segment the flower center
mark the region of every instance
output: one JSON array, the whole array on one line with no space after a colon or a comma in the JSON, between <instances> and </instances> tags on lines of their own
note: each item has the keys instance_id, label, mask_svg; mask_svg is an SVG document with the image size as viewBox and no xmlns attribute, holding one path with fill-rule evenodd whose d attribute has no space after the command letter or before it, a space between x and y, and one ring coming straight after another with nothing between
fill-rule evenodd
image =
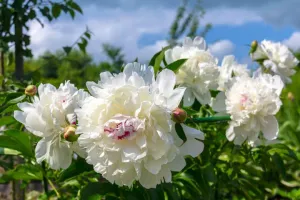
<instances>
[{"instance_id":1,"label":"flower center","mask_svg":"<svg viewBox=\"0 0 300 200\"><path fill-rule=\"evenodd\" d=\"M139 129L144 129L144 123L140 120L136 118L128 116L122 115L117 115L105 123L104 128L104 132L108 134L108 136L116 140L130 139L134 138L137 132L141 130Z\"/></svg>"},{"instance_id":2,"label":"flower center","mask_svg":"<svg viewBox=\"0 0 300 200\"><path fill-rule=\"evenodd\" d=\"M248 96L244 94L241 95L240 104L241 110L244 110L247 102L248 100Z\"/></svg>"}]
</instances>

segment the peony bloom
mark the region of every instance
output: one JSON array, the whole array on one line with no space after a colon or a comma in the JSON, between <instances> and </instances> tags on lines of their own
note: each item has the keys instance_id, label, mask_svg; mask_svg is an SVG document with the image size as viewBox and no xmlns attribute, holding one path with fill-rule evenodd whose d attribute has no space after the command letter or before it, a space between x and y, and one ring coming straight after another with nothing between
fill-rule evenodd
<instances>
[{"instance_id":1,"label":"peony bloom","mask_svg":"<svg viewBox=\"0 0 300 200\"><path fill-rule=\"evenodd\" d=\"M217 65L218 63L217 59L211 55L211 53L206 50L206 44L202 37L196 37L192 42L192 38L186 38L182 46L177 46L172 49L170 49L165 52L165 59L168 64L180 59L189 59L181 67L176 74L176 83L187 88L185 92L184 99L184 106L190 106L195 102L195 98L202 104L209 104L211 98L210 89L217 89L218 83L219 70Z\"/></svg>"},{"instance_id":2,"label":"peony bloom","mask_svg":"<svg viewBox=\"0 0 300 200\"><path fill-rule=\"evenodd\" d=\"M18 106L22 111L15 111L14 114L15 119L24 125L27 130L37 136L42 138L38 143L35 150L37 161L40 164L43 160L47 161L52 169L68 168L71 163L73 151L81 155L85 155L80 150L77 143L71 143L62 139L63 137L65 128L72 124L76 124L76 116L73 109L80 107L81 101L88 96L88 93L78 89L68 81L64 84L61 84L57 90L52 84L43 84L39 85L38 90L39 97L34 97L33 103L19 103Z\"/></svg>"},{"instance_id":3,"label":"peony bloom","mask_svg":"<svg viewBox=\"0 0 300 200\"><path fill-rule=\"evenodd\" d=\"M184 126L188 140L183 145L183 141L177 136L171 116L173 110L178 107L184 93L185 89L181 87L174 89L176 78L174 73L167 69L160 72L155 81L153 68L144 66L137 63L126 64L124 72L113 75L109 72L105 72L100 74L101 81L97 84L93 82L87 82L87 86L92 96L85 99L82 108L76 110L78 118L78 126L77 133L81 134L78 139L79 145L86 150L88 155L86 159L88 163L93 165L95 170L112 183L119 185L131 186L135 180L139 181L145 188L154 188L158 184L164 181L171 182L171 171L179 171L183 169L185 165L184 155L188 155L197 156L203 151L203 143L194 139L204 139L203 133L197 130Z\"/></svg>"},{"instance_id":4,"label":"peony bloom","mask_svg":"<svg viewBox=\"0 0 300 200\"><path fill-rule=\"evenodd\" d=\"M263 60L263 64L266 69L262 71L266 71L274 75L279 75L284 83L290 83L291 81L290 76L292 76L296 72L294 68L298 65L299 61L295 57L291 51L284 45L278 42L276 43L270 41L264 40L257 47L256 51L255 52L251 54L252 59L257 60Z\"/></svg>"},{"instance_id":5,"label":"peony bloom","mask_svg":"<svg viewBox=\"0 0 300 200\"><path fill-rule=\"evenodd\" d=\"M265 139L270 140L276 139L278 134L278 123L274 115L278 112L282 103L279 97L283 86L283 84L279 76L272 76L267 74L254 78L244 77L237 80L231 88L226 93L226 107L227 113L231 115L232 120L226 134L227 137L231 142L233 139L235 144L241 144L246 140L251 143L254 143L258 138L261 131Z\"/></svg>"},{"instance_id":6,"label":"peony bloom","mask_svg":"<svg viewBox=\"0 0 300 200\"><path fill-rule=\"evenodd\" d=\"M222 91L226 91L233 83L235 78L238 77L249 77L249 70L247 69L247 65L239 64L235 61L235 57L232 55L228 55L223 58L222 64L220 68L219 67L220 74L218 82L219 85L218 90Z\"/></svg>"}]
</instances>

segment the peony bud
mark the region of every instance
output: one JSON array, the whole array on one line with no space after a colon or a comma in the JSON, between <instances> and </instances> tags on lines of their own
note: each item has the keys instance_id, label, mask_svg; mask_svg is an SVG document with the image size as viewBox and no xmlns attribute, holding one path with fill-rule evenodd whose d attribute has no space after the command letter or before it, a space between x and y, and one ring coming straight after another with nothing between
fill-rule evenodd
<instances>
[{"instance_id":1,"label":"peony bud","mask_svg":"<svg viewBox=\"0 0 300 200\"><path fill-rule=\"evenodd\" d=\"M25 94L29 96L34 96L37 92L37 87L34 85L30 85L28 86L27 86L25 90Z\"/></svg>"},{"instance_id":2,"label":"peony bud","mask_svg":"<svg viewBox=\"0 0 300 200\"><path fill-rule=\"evenodd\" d=\"M287 96L290 101L294 101L295 98L292 92L288 92L288 96Z\"/></svg>"},{"instance_id":3,"label":"peony bud","mask_svg":"<svg viewBox=\"0 0 300 200\"><path fill-rule=\"evenodd\" d=\"M186 118L187 120L187 115L186 111L180 108L176 108L172 113L172 120L177 123L181 123L185 122Z\"/></svg>"},{"instance_id":4,"label":"peony bud","mask_svg":"<svg viewBox=\"0 0 300 200\"><path fill-rule=\"evenodd\" d=\"M77 141L77 140L79 136L80 135L75 134L76 130L77 129L73 126L69 126L65 128L64 135L63 134L64 139L70 142L74 142Z\"/></svg>"},{"instance_id":5,"label":"peony bud","mask_svg":"<svg viewBox=\"0 0 300 200\"><path fill-rule=\"evenodd\" d=\"M253 42L252 40L250 53L254 53L256 51L258 44L258 43L255 39Z\"/></svg>"}]
</instances>

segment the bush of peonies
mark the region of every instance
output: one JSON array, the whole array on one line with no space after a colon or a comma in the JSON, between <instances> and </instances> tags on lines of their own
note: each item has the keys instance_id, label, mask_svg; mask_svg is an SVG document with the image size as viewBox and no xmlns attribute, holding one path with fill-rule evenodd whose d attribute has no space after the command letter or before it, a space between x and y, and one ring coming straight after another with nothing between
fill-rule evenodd
<instances>
[{"instance_id":1,"label":"bush of peonies","mask_svg":"<svg viewBox=\"0 0 300 200\"><path fill-rule=\"evenodd\" d=\"M200 111L195 108L195 104L211 108L212 115L207 120L217 121L222 117L230 122L226 132L226 137L228 141L238 145L246 144L252 147L265 144L276 139L279 131L279 126L275 116L282 104L280 97L282 89L291 81L290 77L295 73L295 68L299 62L285 45L264 40L260 43L252 42L250 54L251 58L258 63L258 70L251 74L246 65L239 64L232 55L225 56L221 63L207 48L203 38L197 37L193 39L187 37L182 45L169 48L159 54L165 57L161 62L159 68L136 63L125 64L123 72L116 74L105 72L101 73L99 82L86 82L88 92L77 88L71 83L67 81L56 88L50 84L41 84L37 87L29 86L25 94L32 96L32 101L17 104L20 110L14 111L14 118L25 126L26 130L40 138L35 148L35 156L38 163L46 162L51 169L67 169L71 164L74 154L85 159L88 164L92 165L95 172L99 173L110 182L122 186L132 187L135 182L139 183L145 188L154 188L163 182L172 182L172 173L182 171L187 165L185 156L198 157L203 152L204 146L205 134L194 124L202 120L193 117L186 111L191 110Z\"/></svg>"}]
</instances>

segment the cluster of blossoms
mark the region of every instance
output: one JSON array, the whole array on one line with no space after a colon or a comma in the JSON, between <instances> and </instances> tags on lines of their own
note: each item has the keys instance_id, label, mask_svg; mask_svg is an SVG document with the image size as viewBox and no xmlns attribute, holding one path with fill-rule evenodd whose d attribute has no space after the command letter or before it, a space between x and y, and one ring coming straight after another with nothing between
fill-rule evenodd
<instances>
[{"instance_id":1,"label":"cluster of blossoms","mask_svg":"<svg viewBox=\"0 0 300 200\"><path fill-rule=\"evenodd\" d=\"M99 83L87 82L88 93L78 89L68 82L61 84L58 89L49 84L39 85L38 90L31 86L25 93L32 96L37 92L39 97L35 96L32 103L22 103L18 104L21 111L15 111L14 117L23 124L28 131L41 138L36 147L36 154L37 162L47 161L52 169L68 168L71 163L74 152L85 159L94 169L110 182L131 187L136 180L145 188L153 188L162 182L171 182L171 171L181 171L186 165L184 157L188 155L196 157L204 150L204 135L201 131L184 124L187 116L184 110L179 108L183 100L183 107L192 106L196 100L203 105L210 105L217 115L230 115L231 119L226 134L228 140L240 145L246 141L252 145L258 143L263 137L267 140L273 140L277 138L278 132L278 123L274 116L281 107L280 94L282 89L293 73L298 61L288 49L280 44L264 41L256 45L251 55L254 60L259 60L263 69L252 78L246 65L237 64L233 55L225 56L220 67L217 59L207 50L205 41L201 37L197 37L193 40L187 37L181 45L165 51L165 58L167 65L182 59L187 59L176 72L169 70L168 66L156 75L152 67L135 63L130 63L125 66L123 72L116 74L105 72L101 73ZM175 126L180 125L185 134L184 142L177 134ZM211 94L212 90L220 92L213 98Z\"/></svg>"}]
</instances>

